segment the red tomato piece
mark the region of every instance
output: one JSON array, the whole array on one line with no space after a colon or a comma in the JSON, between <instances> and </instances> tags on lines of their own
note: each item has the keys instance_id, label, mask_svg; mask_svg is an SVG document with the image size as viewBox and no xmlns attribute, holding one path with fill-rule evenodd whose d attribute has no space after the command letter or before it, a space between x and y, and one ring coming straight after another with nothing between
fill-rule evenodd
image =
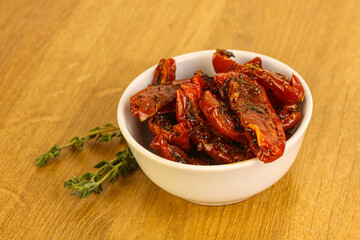
<instances>
[{"instance_id":1,"label":"red tomato piece","mask_svg":"<svg viewBox=\"0 0 360 240\"><path fill-rule=\"evenodd\" d=\"M185 163L195 165L212 165L217 164L211 158L204 156L197 156L191 157L187 154L180 148L177 146L170 144L167 138L167 136L162 135L164 134L160 134L156 136L155 137L150 146L157 151L158 154L162 157L175 162Z\"/></svg>"},{"instance_id":2,"label":"red tomato piece","mask_svg":"<svg viewBox=\"0 0 360 240\"><path fill-rule=\"evenodd\" d=\"M281 74L270 71L250 64L244 65L239 64L233 60L228 57L230 55L224 53L223 50L217 50L213 55L213 64L214 70L218 73L231 72L229 71L241 72L246 74L253 79L257 81L265 88L266 92L270 99L272 103L283 105L291 105L297 103L303 99L305 93L302 85L299 79L293 74L291 80Z\"/></svg>"},{"instance_id":3,"label":"red tomato piece","mask_svg":"<svg viewBox=\"0 0 360 240\"><path fill-rule=\"evenodd\" d=\"M271 162L283 155L286 140L284 131L280 120L266 95L264 88L256 81L244 74L238 73L229 73L229 96L230 106L241 121L242 125L245 127L245 134L250 143L250 147L254 154L263 162Z\"/></svg>"},{"instance_id":4,"label":"red tomato piece","mask_svg":"<svg viewBox=\"0 0 360 240\"><path fill-rule=\"evenodd\" d=\"M200 108L202 112L206 118L211 124L215 128L227 137L234 141L239 142L244 142L246 138L243 132L239 131L239 127L237 123L234 119L230 112L231 111L224 102L218 100L210 91L206 91L203 97L200 101Z\"/></svg>"},{"instance_id":5,"label":"red tomato piece","mask_svg":"<svg viewBox=\"0 0 360 240\"><path fill-rule=\"evenodd\" d=\"M140 121L144 121L150 117L154 115L163 108L170 104L174 103L176 99L176 91L181 86L179 85L168 84L170 85L165 85L149 86L145 89L140 91L134 95L130 99L130 106L132 114L140 119Z\"/></svg>"},{"instance_id":6,"label":"red tomato piece","mask_svg":"<svg viewBox=\"0 0 360 240\"><path fill-rule=\"evenodd\" d=\"M181 88L177 92L176 110L178 122L185 125L192 141L197 147L197 151L204 151L216 161L223 164L236 162L244 160L247 155L246 153L247 147L240 143L236 143L232 141L227 141L213 134L210 129L210 125L202 118L199 106L197 106L202 95L202 88L203 84L199 75L195 75L190 81L182 85Z\"/></svg>"},{"instance_id":7,"label":"red tomato piece","mask_svg":"<svg viewBox=\"0 0 360 240\"><path fill-rule=\"evenodd\" d=\"M296 112L297 105L295 104L293 105L291 105L283 106L277 113L281 121L285 132L290 130L296 126L300 120L301 119L301 115L300 112Z\"/></svg>"},{"instance_id":8,"label":"red tomato piece","mask_svg":"<svg viewBox=\"0 0 360 240\"><path fill-rule=\"evenodd\" d=\"M262 63L262 59L259 57L255 57L255 58L245 63L245 65L249 64L256 67L261 68L263 68Z\"/></svg>"},{"instance_id":9,"label":"red tomato piece","mask_svg":"<svg viewBox=\"0 0 360 240\"><path fill-rule=\"evenodd\" d=\"M191 150L191 147L189 135L186 130L185 127L180 124L177 124L176 119L175 113L171 113L167 114L160 115L158 114L150 118L148 125L150 130L154 136L162 134L165 139L171 144L175 145L179 147L183 150L187 152Z\"/></svg>"},{"instance_id":10,"label":"red tomato piece","mask_svg":"<svg viewBox=\"0 0 360 240\"><path fill-rule=\"evenodd\" d=\"M181 148L174 145L171 145L168 141L168 136L166 136L162 134L157 134L159 135L156 135L152 142L150 146L151 147L156 150L159 155L167 159L172 161L184 163L188 163L188 156Z\"/></svg>"},{"instance_id":11,"label":"red tomato piece","mask_svg":"<svg viewBox=\"0 0 360 240\"><path fill-rule=\"evenodd\" d=\"M171 58L167 59L161 59L155 71L154 75L153 84L151 85L157 85L164 84L162 85L170 84L175 80L176 66L175 60Z\"/></svg>"}]
</instances>

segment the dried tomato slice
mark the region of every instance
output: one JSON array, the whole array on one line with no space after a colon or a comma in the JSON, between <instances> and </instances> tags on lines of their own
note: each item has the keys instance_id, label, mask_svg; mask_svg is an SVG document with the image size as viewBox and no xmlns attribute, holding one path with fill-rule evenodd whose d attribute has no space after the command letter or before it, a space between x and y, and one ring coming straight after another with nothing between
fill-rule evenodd
<instances>
[{"instance_id":1,"label":"dried tomato slice","mask_svg":"<svg viewBox=\"0 0 360 240\"><path fill-rule=\"evenodd\" d=\"M295 104L293 105L288 105L284 106L277 111L277 113L281 121L285 132L289 131L297 125L301 118L301 113L296 111L297 105Z\"/></svg>"},{"instance_id":2,"label":"dried tomato slice","mask_svg":"<svg viewBox=\"0 0 360 240\"><path fill-rule=\"evenodd\" d=\"M232 71L241 72L246 74L257 81L265 88L266 92L272 103L283 105L291 105L297 103L303 99L305 92L303 87L299 79L293 74L290 80L284 75L267 70L255 65L250 64L244 65L240 64L229 58L229 54L224 53L224 50L217 50L213 55L212 61L215 72L219 73L223 73Z\"/></svg>"},{"instance_id":3,"label":"dried tomato slice","mask_svg":"<svg viewBox=\"0 0 360 240\"><path fill-rule=\"evenodd\" d=\"M157 114L149 119L148 124L150 130L154 136L162 134L167 140L171 144L175 145L180 148L186 152L190 151L191 149L190 139L185 127L181 124L177 124L175 112L172 113L162 114Z\"/></svg>"},{"instance_id":4,"label":"dried tomato slice","mask_svg":"<svg viewBox=\"0 0 360 240\"><path fill-rule=\"evenodd\" d=\"M156 135L152 142L150 146L157 151L158 154L162 157L172 161L189 164L196 165L213 165L217 164L215 161L208 156L195 153L190 153L193 155L191 156L190 156L177 146L170 143L166 136L162 134L158 134L160 135Z\"/></svg>"},{"instance_id":5,"label":"dried tomato slice","mask_svg":"<svg viewBox=\"0 0 360 240\"><path fill-rule=\"evenodd\" d=\"M240 131L240 128L232 115L230 108L223 102L217 99L216 96L209 91L206 91L200 101L200 108L202 112L206 118L211 124L215 128L227 137L234 141L238 142L242 142L247 141L243 131Z\"/></svg>"},{"instance_id":6,"label":"dried tomato slice","mask_svg":"<svg viewBox=\"0 0 360 240\"><path fill-rule=\"evenodd\" d=\"M286 140L284 131L280 120L266 95L264 88L256 81L244 74L240 73L228 73L229 77L229 99L230 105L246 130L245 134L250 143L250 147L254 154L263 162L271 162L283 155ZM254 140L254 133L256 137Z\"/></svg>"},{"instance_id":7,"label":"dried tomato slice","mask_svg":"<svg viewBox=\"0 0 360 240\"><path fill-rule=\"evenodd\" d=\"M177 121L185 125L192 141L197 147L197 151L204 151L215 160L220 163L232 163L244 160L248 157L247 151L247 147L240 143L236 143L230 140L228 141L214 134L211 130L211 125L205 121L201 115L200 109L198 105L202 95L203 82L201 78L200 74L196 74L190 81L183 84L176 94L177 96L176 107Z\"/></svg>"},{"instance_id":8,"label":"dried tomato slice","mask_svg":"<svg viewBox=\"0 0 360 240\"><path fill-rule=\"evenodd\" d=\"M176 162L187 163L189 158L188 156L180 147L170 144L168 140L168 136L161 134L157 134L154 138L150 146L151 147L156 150L159 155L169 160L175 161Z\"/></svg>"},{"instance_id":9,"label":"dried tomato slice","mask_svg":"<svg viewBox=\"0 0 360 240\"><path fill-rule=\"evenodd\" d=\"M130 98L130 105L131 111L134 116L139 117L140 121L144 121L150 117L156 114L158 111L175 102L176 98L176 91L181 86L179 85L168 84L170 85L165 85L149 86L145 89L141 90Z\"/></svg>"},{"instance_id":10,"label":"dried tomato slice","mask_svg":"<svg viewBox=\"0 0 360 240\"><path fill-rule=\"evenodd\" d=\"M170 84L175 80L176 66L175 60L171 58L167 59L161 59L155 70L154 77L152 85L157 85L164 84L162 85Z\"/></svg>"},{"instance_id":11,"label":"dried tomato slice","mask_svg":"<svg viewBox=\"0 0 360 240\"><path fill-rule=\"evenodd\" d=\"M262 61L263 60L259 57L256 57L252 59L245 63L245 65L249 64L256 67L261 68L263 68Z\"/></svg>"}]
</instances>

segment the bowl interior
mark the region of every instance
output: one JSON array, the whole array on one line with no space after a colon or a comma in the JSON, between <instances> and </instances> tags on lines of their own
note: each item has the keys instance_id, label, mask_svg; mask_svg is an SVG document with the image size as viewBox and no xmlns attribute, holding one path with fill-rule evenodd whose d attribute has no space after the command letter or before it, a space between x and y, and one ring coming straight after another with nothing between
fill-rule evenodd
<instances>
[{"instance_id":1,"label":"bowl interior","mask_svg":"<svg viewBox=\"0 0 360 240\"><path fill-rule=\"evenodd\" d=\"M147 126L147 121L141 122L131 114L130 109L129 98L139 91L147 87L152 81L156 65L155 65L150 68L138 76L127 88L124 92L121 98L118 109L118 120L120 128L125 138L130 145L135 145L145 151L149 151L149 155L158 160L166 162L170 162L170 161L157 156L154 151L150 146L153 137ZM294 130L294 134L291 138L287 140L286 148L294 142L298 138L303 135L310 120L312 112L312 97L309 89L306 83L298 73L290 67L279 61L264 55L250 52L235 50L231 50L235 55L235 62L243 63L257 56L262 58L264 68L283 74L290 78L293 73L299 78L303 85L305 90L305 100L298 105L298 109L301 113L302 117L300 123ZM215 50L209 50L185 54L174 58L176 61L177 70L176 71L176 79L192 78L194 71L201 70L212 77L215 73L212 66L212 55ZM213 166L199 166L202 167L215 167ZM189 165L193 167L200 167L198 166ZM187 164L179 164L183 165Z\"/></svg>"}]
</instances>

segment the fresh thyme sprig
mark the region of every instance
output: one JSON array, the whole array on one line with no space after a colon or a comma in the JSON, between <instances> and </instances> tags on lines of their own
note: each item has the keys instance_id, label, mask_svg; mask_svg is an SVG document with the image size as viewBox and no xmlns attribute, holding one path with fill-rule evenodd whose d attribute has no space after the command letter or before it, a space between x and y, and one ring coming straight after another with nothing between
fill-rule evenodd
<instances>
[{"instance_id":1,"label":"fresh thyme sprig","mask_svg":"<svg viewBox=\"0 0 360 240\"><path fill-rule=\"evenodd\" d=\"M124 139L120 131L118 126L109 123L101 127L97 127L91 130L85 135L81 137L76 136L71 139L68 143L61 147L57 144L51 147L49 151L40 155L36 160L36 165L41 167L46 165L50 159L61 156L61 150L66 148L73 147L79 150L83 150L84 142L93 139L100 142L110 142L115 137L119 137L121 142L125 140Z\"/></svg>"},{"instance_id":2,"label":"fresh thyme sprig","mask_svg":"<svg viewBox=\"0 0 360 240\"><path fill-rule=\"evenodd\" d=\"M103 161L96 165L95 168L99 168L95 171L90 173L88 172L82 175L81 180L73 174L72 178L64 182L64 186L69 189L73 191L72 195L78 195L82 198L86 198L92 193L100 193L103 188L103 182L107 179L112 183L118 179L120 175L126 175L130 171L137 169L137 164L133 155L128 145L125 150L121 151L116 154L114 159L109 162Z\"/></svg>"}]
</instances>

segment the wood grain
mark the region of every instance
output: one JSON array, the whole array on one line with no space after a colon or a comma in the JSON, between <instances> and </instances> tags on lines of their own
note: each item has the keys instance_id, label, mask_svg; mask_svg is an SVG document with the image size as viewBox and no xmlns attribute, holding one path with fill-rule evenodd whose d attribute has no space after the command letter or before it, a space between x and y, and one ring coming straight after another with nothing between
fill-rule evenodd
<instances>
[{"instance_id":1,"label":"wood grain","mask_svg":"<svg viewBox=\"0 0 360 240\"><path fill-rule=\"evenodd\" d=\"M360 239L360 70L360 9L356 0L331 1L236 1L123 1L48 1L2 0L0 4L0 140L0 239ZM163 57L170 57L189 52L215 48L239 49L258 52L283 61L298 71L308 83L314 98L313 116L298 157L289 172L271 188L241 203L218 207L199 206L173 196L158 188L140 170L112 185L106 184L103 193L81 200L73 196L63 187L63 181L74 174L79 176L101 160L110 159L119 148L117 142L105 144L92 143L86 146L83 152L66 151L62 157L43 168L36 168L34 159L55 143L63 144L74 135L80 135L95 126L111 122L116 123L116 107L122 92L135 77Z\"/></svg>"}]
</instances>

